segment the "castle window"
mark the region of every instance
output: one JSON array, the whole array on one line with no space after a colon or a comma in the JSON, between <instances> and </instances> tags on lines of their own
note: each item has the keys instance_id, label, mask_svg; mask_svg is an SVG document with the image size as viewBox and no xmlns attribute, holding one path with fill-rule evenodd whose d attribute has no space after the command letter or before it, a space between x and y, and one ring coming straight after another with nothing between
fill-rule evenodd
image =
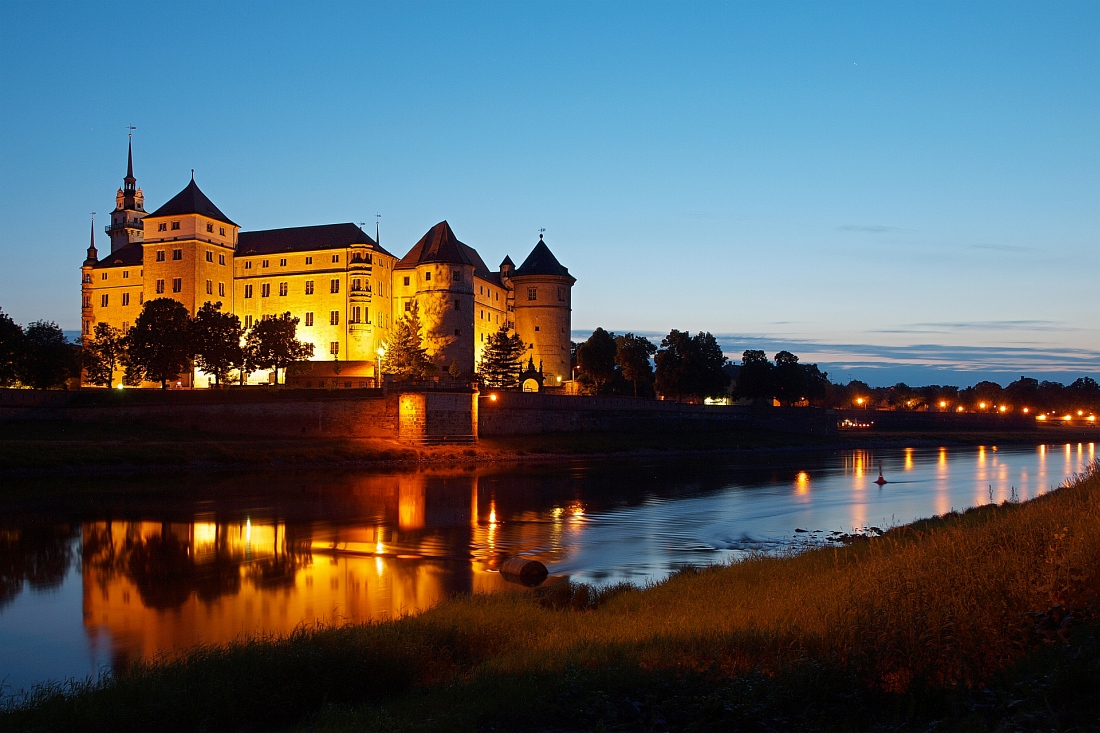
<instances>
[{"instance_id":1,"label":"castle window","mask_svg":"<svg viewBox=\"0 0 1100 733\"><path fill-rule=\"evenodd\" d=\"M431 275L432 273L430 271L425 273L425 280L427 281L431 281Z\"/></svg>"},{"instance_id":2,"label":"castle window","mask_svg":"<svg viewBox=\"0 0 1100 733\"><path fill-rule=\"evenodd\" d=\"M403 282L404 286L409 286L410 284L410 277L407 276L403 278Z\"/></svg>"},{"instance_id":3,"label":"castle window","mask_svg":"<svg viewBox=\"0 0 1100 733\"><path fill-rule=\"evenodd\" d=\"M167 223L163 222L158 224L158 231L167 231Z\"/></svg>"},{"instance_id":4,"label":"castle window","mask_svg":"<svg viewBox=\"0 0 1100 733\"><path fill-rule=\"evenodd\" d=\"M121 297L122 297L122 305L124 306L128 306L129 304L129 293L123 293Z\"/></svg>"},{"instance_id":5,"label":"castle window","mask_svg":"<svg viewBox=\"0 0 1100 733\"><path fill-rule=\"evenodd\" d=\"M479 318L484 319L484 310L482 310L478 313L480 313Z\"/></svg>"},{"instance_id":6,"label":"castle window","mask_svg":"<svg viewBox=\"0 0 1100 733\"><path fill-rule=\"evenodd\" d=\"M285 267L287 264L287 259L285 258L281 258L280 261L280 266Z\"/></svg>"},{"instance_id":7,"label":"castle window","mask_svg":"<svg viewBox=\"0 0 1100 733\"><path fill-rule=\"evenodd\" d=\"M209 278L206 282L206 294L211 295L213 294L213 282Z\"/></svg>"},{"instance_id":8,"label":"castle window","mask_svg":"<svg viewBox=\"0 0 1100 733\"><path fill-rule=\"evenodd\" d=\"M156 262L164 262L166 258L165 257L165 250L158 250L156 253Z\"/></svg>"},{"instance_id":9,"label":"castle window","mask_svg":"<svg viewBox=\"0 0 1100 733\"><path fill-rule=\"evenodd\" d=\"M128 279L129 277L129 271L124 270L123 273L123 279Z\"/></svg>"},{"instance_id":10,"label":"castle window","mask_svg":"<svg viewBox=\"0 0 1100 733\"><path fill-rule=\"evenodd\" d=\"M173 260L178 261L183 259L182 254L182 249L173 249Z\"/></svg>"},{"instance_id":11,"label":"castle window","mask_svg":"<svg viewBox=\"0 0 1100 733\"><path fill-rule=\"evenodd\" d=\"M462 279L462 272L459 270L454 270L453 273L453 280L456 281L461 281Z\"/></svg>"},{"instance_id":12,"label":"castle window","mask_svg":"<svg viewBox=\"0 0 1100 733\"><path fill-rule=\"evenodd\" d=\"M221 236L225 236L225 228L223 227L219 227L219 233Z\"/></svg>"},{"instance_id":13,"label":"castle window","mask_svg":"<svg viewBox=\"0 0 1100 733\"><path fill-rule=\"evenodd\" d=\"M252 269L252 262L250 261L246 261L245 264L245 269Z\"/></svg>"},{"instance_id":14,"label":"castle window","mask_svg":"<svg viewBox=\"0 0 1100 733\"><path fill-rule=\"evenodd\" d=\"M209 233L213 233L213 226L211 223L207 223L206 226L206 231Z\"/></svg>"},{"instance_id":15,"label":"castle window","mask_svg":"<svg viewBox=\"0 0 1100 733\"><path fill-rule=\"evenodd\" d=\"M218 282L218 293L219 297L225 297L225 282Z\"/></svg>"},{"instance_id":16,"label":"castle window","mask_svg":"<svg viewBox=\"0 0 1100 733\"><path fill-rule=\"evenodd\" d=\"M479 295L483 295L484 294L484 290L483 286L479 286Z\"/></svg>"},{"instance_id":17,"label":"castle window","mask_svg":"<svg viewBox=\"0 0 1100 733\"><path fill-rule=\"evenodd\" d=\"M461 308L461 301L457 299L454 302L455 311L456 310L460 310Z\"/></svg>"},{"instance_id":18,"label":"castle window","mask_svg":"<svg viewBox=\"0 0 1100 733\"><path fill-rule=\"evenodd\" d=\"M284 282L279 284L279 296L288 296L288 283Z\"/></svg>"},{"instance_id":19,"label":"castle window","mask_svg":"<svg viewBox=\"0 0 1100 733\"><path fill-rule=\"evenodd\" d=\"M139 305L143 304L144 300L144 296L143 292L139 292L138 297L138 303Z\"/></svg>"},{"instance_id":20,"label":"castle window","mask_svg":"<svg viewBox=\"0 0 1100 733\"><path fill-rule=\"evenodd\" d=\"M483 333L481 334L480 335L480 341L484 342L484 333Z\"/></svg>"},{"instance_id":21,"label":"castle window","mask_svg":"<svg viewBox=\"0 0 1100 733\"><path fill-rule=\"evenodd\" d=\"M314 316L313 312L305 312L305 321L304 326L313 326Z\"/></svg>"},{"instance_id":22,"label":"castle window","mask_svg":"<svg viewBox=\"0 0 1100 733\"><path fill-rule=\"evenodd\" d=\"M180 222L178 221L173 221L171 224L171 229L174 230L180 230Z\"/></svg>"},{"instance_id":23,"label":"castle window","mask_svg":"<svg viewBox=\"0 0 1100 733\"><path fill-rule=\"evenodd\" d=\"M407 312L411 312L412 308L411 307L412 303L411 300L406 300L404 303L404 310Z\"/></svg>"},{"instance_id":24,"label":"castle window","mask_svg":"<svg viewBox=\"0 0 1100 733\"><path fill-rule=\"evenodd\" d=\"M305 284L305 295L312 295L314 292L314 280L307 280Z\"/></svg>"},{"instance_id":25,"label":"castle window","mask_svg":"<svg viewBox=\"0 0 1100 733\"><path fill-rule=\"evenodd\" d=\"M253 315L246 315L244 324L245 328L250 328L253 324Z\"/></svg>"},{"instance_id":26,"label":"castle window","mask_svg":"<svg viewBox=\"0 0 1100 733\"><path fill-rule=\"evenodd\" d=\"M265 259L264 261L263 259L261 264L262 268L266 268L269 267L269 261Z\"/></svg>"},{"instance_id":27,"label":"castle window","mask_svg":"<svg viewBox=\"0 0 1100 733\"><path fill-rule=\"evenodd\" d=\"M528 301L533 301L537 300L537 288L531 286L528 290L528 298L527 296Z\"/></svg>"},{"instance_id":28,"label":"castle window","mask_svg":"<svg viewBox=\"0 0 1100 733\"><path fill-rule=\"evenodd\" d=\"M224 266L226 263L224 254L219 254L219 265L220 265Z\"/></svg>"},{"instance_id":29,"label":"castle window","mask_svg":"<svg viewBox=\"0 0 1100 733\"><path fill-rule=\"evenodd\" d=\"M253 285L248 284L244 286L244 298L249 299L253 297Z\"/></svg>"},{"instance_id":30,"label":"castle window","mask_svg":"<svg viewBox=\"0 0 1100 733\"><path fill-rule=\"evenodd\" d=\"M91 308L91 295L84 295L82 299L82 308Z\"/></svg>"},{"instance_id":31,"label":"castle window","mask_svg":"<svg viewBox=\"0 0 1100 733\"><path fill-rule=\"evenodd\" d=\"M339 315L339 311L335 310L330 311L330 325L339 325L340 321Z\"/></svg>"},{"instance_id":32,"label":"castle window","mask_svg":"<svg viewBox=\"0 0 1100 733\"><path fill-rule=\"evenodd\" d=\"M558 299L559 302L565 302L566 298L565 297L565 288L560 287L557 289Z\"/></svg>"},{"instance_id":33,"label":"castle window","mask_svg":"<svg viewBox=\"0 0 1100 733\"><path fill-rule=\"evenodd\" d=\"M361 306L354 306L351 310L351 316L350 323L360 323L361 319Z\"/></svg>"},{"instance_id":34,"label":"castle window","mask_svg":"<svg viewBox=\"0 0 1100 733\"><path fill-rule=\"evenodd\" d=\"M340 292L340 279L331 279L330 282L330 293L336 294Z\"/></svg>"},{"instance_id":35,"label":"castle window","mask_svg":"<svg viewBox=\"0 0 1100 733\"><path fill-rule=\"evenodd\" d=\"M499 292L495 292L494 290L494 299L497 300L499 299Z\"/></svg>"},{"instance_id":36,"label":"castle window","mask_svg":"<svg viewBox=\"0 0 1100 733\"><path fill-rule=\"evenodd\" d=\"M84 334L91 334L92 330L92 321L84 321Z\"/></svg>"},{"instance_id":37,"label":"castle window","mask_svg":"<svg viewBox=\"0 0 1100 733\"><path fill-rule=\"evenodd\" d=\"M461 330L459 329L455 329L454 334L456 336L461 336Z\"/></svg>"},{"instance_id":38,"label":"castle window","mask_svg":"<svg viewBox=\"0 0 1100 733\"><path fill-rule=\"evenodd\" d=\"M109 299L109 295L104 293L101 297L101 307L107 307L108 305Z\"/></svg>"},{"instance_id":39,"label":"castle window","mask_svg":"<svg viewBox=\"0 0 1100 733\"><path fill-rule=\"evenodd\" d=\"M182 292L182 278L173 278L173 292L178 293Z\"/></svg>"},{"instance_id":40,"label":"castle window","mask_svg":"<svg viewBox=\"0 0 1100 733\"><path fill-rule=\"evenodd\" d=\"M333 254L331 258L331 262L334 263L338 263L340 262L340 258L339 254Z\"/></svg>"},{"instance_id":41,"label":"castle window","mask_svg":"<svg viewBox=\"0 0 1100 733\"><path fill-rule=\"evenodd\" d=\"M358 291L362 289L362 283L361 279L357 278L352 280L352 291Z\"/></svg>"},{"instance_id":42,"label":"castle window","mask_svg":"<svg viewBox=\"0 0 1100 733\"><path fill-rule=\"evenodd\" d=\"M339 351L339 341L334 341L330 343L330 347L329 351L330 355L338 355Z\"/></svg>"},{"instance_id":43,"label":"castle window","mask_svg":"<svg viewBox=\"0 0 1100 733\"><path fill-rule=\"evenodd\" d=\"M89 274L85 274L83 280L84 283L90 283L92 282L92 278L90 272Z\"/></svg>"},{"instance_id":44,"label":"castle window","mask_svg":"<svg viewBox=\"0 0 1100 733\"><path fill-rule=\"evenodd\" d=\"M101 280L105 280L104 281L108 279L108 274L107 272L103 272L102 274L101 272Z\"/></svg>"},{"instance_id":45,"label":"castle window","mask_svg":"<svg viewBox=\"0 0 1100 733\"><path fill-rule=\"evenodd\" d=\"M534 329L535 332L539 332L540 331L540 327L539 326L535 326Z\"/></svg>"},{"instance_id":46,"label":"castle window","mask_svg":"<svg viewBox=\"0 0 1100 733\"><path fill-rule=\"evenodd\" d=\"M270 296L270 283L263 283L261 286L261 297L265 298Z\"/></svg>"},{"instance_id":47,"label":"castle window","mask_svg":"<svg viewBox=\"0 0 1100 733\"><path fill-rule=\"evenodd\" d=\"M205 253L205 257L206 261L212 263L213 261L213 252L211 251L206 251Z\"/></svg>"},{"instance_id":48,"label":"castle window","mask_svg":"<svg viewBox=\"0 0 1100 733\"><path fill-rule=\"evenodd\" d=\"M155 286L155 292L158 294L163 294L165 291L165 281L162 279L157 279Z\"/></svg>"},{"instance_id":49,"label":"castle window","mask_svg":"<svg viewBox=\"0 0 1100 733\"><path fill-rule=\"evenodd\" d=\"M313 264L313 257L308 255L305 259L305 265L309 265Z\"/></svg>"}]
</instances>

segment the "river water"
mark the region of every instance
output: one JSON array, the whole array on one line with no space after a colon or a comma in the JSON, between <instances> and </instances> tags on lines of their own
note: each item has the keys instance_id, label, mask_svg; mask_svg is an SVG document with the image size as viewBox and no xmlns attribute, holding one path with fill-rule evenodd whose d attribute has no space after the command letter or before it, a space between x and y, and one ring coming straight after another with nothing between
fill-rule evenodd
<instances>
[{"instance_id":1,"label":"river water","mask_svg":"<svg viewBox=\"0 0 1100 733\"><path fill-rule=\"evenodd\" d=\"M807 453L761 452L751 457L638 458L625 461L566 460L523 466L488 466L407 472L292 472L275 475L169 476L154 479L39 482L16 488L0 505L0 682L5 696L43 681L83 678L125 661L260 633L284 633L301 624L382 618L419 611L450 595L475 592L526 592L504 580L497 568L509 555L529 556L545 563L553 577L599 585L627 581L638 585L661 580L678 567L727 561L748 552L827 540L828 533L883 528L986 503L1030 499L1057 486L1097 458L1094 442L1064 445L866 450ZM875 484L880 462L888 484Z\"/></svg>"}]
</instances>

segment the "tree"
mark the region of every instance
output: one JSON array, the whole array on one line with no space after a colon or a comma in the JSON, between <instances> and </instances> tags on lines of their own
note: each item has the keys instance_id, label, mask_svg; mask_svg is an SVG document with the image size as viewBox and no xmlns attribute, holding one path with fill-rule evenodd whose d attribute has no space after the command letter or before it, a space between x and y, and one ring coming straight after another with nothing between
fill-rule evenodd
<instances>
[{"instance_id":1,"label":"tree","mask_svg":"<svg viewBox=\"0 0 1100 733\"><path fill-rule=\"evenodd\" d=\"M615 376L617 346L614 335L598 326L588 340L577 346L577 365L579 370L590 378L595 386L595 390L598 394L605 384L609 383Z\"/></svg>"},{"instance_id":2,"label":"tree","mask_svg":"<svg viewBox=\"0 0 1100 733\"><path fill-rule=\"evenodd\" d=\"M241 343L243 334L239 318L235 314L221 312L222 302L213 303L206 302L197 312L192 322L192 334L196 365L204 372L214 376L216 384L221 385L228 377L230 370L242 367L244 359L244 350Z\"/></svg>"},{"instance_id":3,"label":"tree","mask_svg":"<svg viewBox=\"0 0 1100 733\"><path fill-rule=\"evenodd\" d=\"M47 389L64 385L79 367L76 352L55 322L37 321L28 325L25 331L23 355L19 363L18 373L19 381L36 389Z\"/></svg>"},{"instance_id":4,"label":"tree","mask_svg":"<svg viewBox=\"0 0 1100 733\"><path fill-rule=\"evenodd\" d=\"M411 309L404 318L398 321L394 326L390 344L386 348L381 367L383 373L392 375L399 380L419 380L435 372L437 368L428 358L422 343L418 306L414 301Z\"/></svg>"},{"instance_id":5,"label":"tree","mask_svg":"<svg viewBox=\"0 0 1100 733\"><path fill-rule=\"evenodd\" d=\"M699 399L718 396L724 393L729 384L730 378L724 370L727 360L714 336L707 332L701 332L694 336L673 329L662 341L661 347L656 353L656 387L663 395L675 395L678 401L684 398Z\"/></svg>"},{"instance_id":6,"label":"tree","mask_svg":"<svg viewBox=\"0 0 1100 733\"><path fill-rule=\"evenodd\" d=\"M23 357L25 345L25 336L22 328L0 309L0 387L12 386L18 378L19 365Z\"/></svg>"},{"instance_id":7,"label":"tree","mask_svg":"<svg viewBox=\"0 0 1100 733\"><path fill-rule=\"evenodd\" d=\"M115 370L122 361L125 353L125 334L105 322L100 322L95 327L91 338L83 338L81 353L84 372L90 384L111 388Z\"/></svg>"},{"instance_id":8,"label":"tree","mask_svg":"<svg viewBox=\"0 0 1100 733\"><path fill-rule=\"evenodd\" d=\"M448 369L448 373L454 381L458 380L462 373L461 368L457 365L457 360L453 358L451 363Z\"/></svg>"},{"instance_id":9,"label":"tree","mask_svg":"<svg viewBox=\"0 0 1100 733\"><path fill-rule=\"evenodd\" d=\"M743 352L741 369L738 375L735 396L739 398L751 399L755 401L770 400L774 395L774 376L775 366L768 360L764 350L746 350Z\"/></svg>"},{"instance_id":10,"label":"tree","mask_svg":"<svg viewBox=\"0 0 1100 733\"><path fill-rule=\"evenodd\" d=\"M248 364L258 369L273 369L275 374L275 383L279 384L279 369L285 370L292 363L308 360L314 353L314 344L300 341L296 337L296 329L300 319L287 312L281 315L263 319L253 325L247 336L245 348Z\"/></svg>"},{"instance_id":11,"label":"tree","mask_svg":"<svg viewBox=\"0 0 1100 733\"><path fill-rule=\"evenodd\" d=\"M163 390L169 381L174 381L184 372L190 369L190 362L193 356L191 333L191 319L185 306L172 298L158 298L144 302L141 313L126 337L126 382L132 384L146 380L160 383Z\"/></svg>"},{"instance_id":12,"label":"tree","mask_svg":"<svg viewBox=\"0 0 1100 733\"><path fill-rule=\"evenodd\" d=\"M791 352L783 350L776 354L774 360L775 364L773 373L772 396L779 400L782 404L789 406L805 397L807 385L803 367L798 362L798 357Z\"/></svg>"},{"instance_id":13,"label":"tree","mask_svg":"<svg viewBox=\"0 0 1100 733\"><path fill-rule=\"evenodd\" d=\"M630 332L624 335L616 337L616 355L615 360L621 369L623 378L633 383L634 397L638 396L638 381L645 383L653 382L654 375L650 360L657 351L657 347L645 337L636 336Z\"/></svg>"},{"instance_id":14,"label":"tree","mask_svg":"<svg viewBox=\"0 0 1100 733\"><path fill-rule=\"evenodd\" d=\"M517 388L519 384L519 375L522 370L522 358L527 349L526 345L518 334L509 335L506 324L489 336L478 370L479 375L487 387L507 389Z\"/></svg>"}]
</instances>

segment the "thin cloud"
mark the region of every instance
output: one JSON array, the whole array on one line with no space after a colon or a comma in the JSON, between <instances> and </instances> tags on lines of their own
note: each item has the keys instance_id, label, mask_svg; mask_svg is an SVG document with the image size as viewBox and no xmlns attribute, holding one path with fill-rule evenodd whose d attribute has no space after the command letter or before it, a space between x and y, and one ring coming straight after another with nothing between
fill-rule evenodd
<instances>
[{"instance_id":1,"label":"thin cloud","mask_svg":"<svg viewBox=\"0 0 1100 733\"><path fill-rule=\"evenodd\" d=\"M1034 248L1022 246L998 244L973 244L968 247L972 249L992 251L1003 252L1013 252L1015 253L1032 251Z\"/></svg>"},{"instance_id":2,"label":"thin cloud","mask_svg":"<svg viewBox=\"0 0 1100 733\"><path fill-rule=\"evenodd\" d=\"M880 225L868 225L847 224L836 227L837 231L846 231L877 234L904 231L903 229L896 227L892 227Z\"/></svg>"},{"instance_id":3,"label":"thin cloud","mask_svg":"<svg viewBox=\"0 0 1100 733\"><path fill-rule=\"evenodd\" d=\"M873 333L910 334L936 332L969 331L1074 331L1079 329L1071 327L1060 321L1023 319L1021 320L1001 320L979 321L939 322L920 323L910 324L891 329L878 329L869 331Z\"/></svg>"}]
</instances>

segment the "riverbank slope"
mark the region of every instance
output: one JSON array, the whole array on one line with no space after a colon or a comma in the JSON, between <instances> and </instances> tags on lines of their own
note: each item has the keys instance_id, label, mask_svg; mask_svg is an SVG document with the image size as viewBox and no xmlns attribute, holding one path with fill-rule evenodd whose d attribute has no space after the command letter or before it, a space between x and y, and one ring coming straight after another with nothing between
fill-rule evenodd
<instances>
[{"instance_id":1,"label":"riverbank slope","mask_svg":"<svg viewBox=\"0 0 1100 733\"><path fill-rule=\"evenodd\" d=\"M1091 729L1100 711L1095 693L1100 677L1100 470L1094 465L1089 474L1025 504L1002 504L926 520L841 547L825 547L789 557L761 557L729 566L685 572L651 588L594 590L560 583L529 593L457 598L419 616L371 624L301 631L291 636L194 651L181 659L134 667L118 677L70 688L44 689L0 714L0 730L179 730L270 729L426 731L495 730L714 730L750 725L759 730L925 730L935 721L937 730Z\"/></svg>"}]
</instances>

